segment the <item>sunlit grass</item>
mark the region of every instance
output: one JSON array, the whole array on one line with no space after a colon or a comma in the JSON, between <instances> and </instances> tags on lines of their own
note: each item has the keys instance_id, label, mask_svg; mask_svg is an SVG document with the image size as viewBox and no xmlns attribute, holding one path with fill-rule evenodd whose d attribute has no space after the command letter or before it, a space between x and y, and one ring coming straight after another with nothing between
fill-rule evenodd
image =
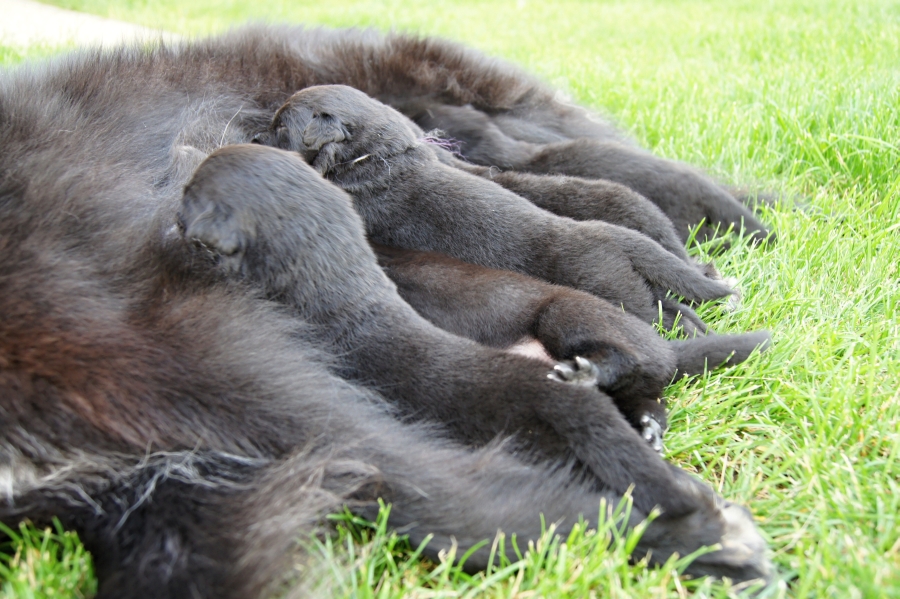
<instances>
[{"instance_id":1,"label":"sunlit grass","mask_svg":"<svg viewBox=\"0 0 900 599\"><path fill-rule=\"evenodd\" d=\"M0 545L0 599L40 599L61 597L79 599L92 596L96 590L91 557L83 548L74 533L63 531L56 522L56 530L50 529L38 530L22 522L17 532L0 524L0 533L10 539L8 543Z\"/></svg>"},{"instance_id":2,"label":"sunlit grass","mask_svg":"<svg viewBox=\"0 0 900 599\"><path fill-rule=\"evenodd\" d=\"M640 537L641 530L628 531L616 523L615 516L631 506L626 500L614 510L614 518L604 518L589 525L577 523L564 539L557 535L552 524L538 541L520 547L514 538L498 535L490 546L496 566L471 576L458 567L467 559L452 549L441 555L439 564L417 559L422 547L412 548L406 539L388 530L386 524L389 508L383 509L376 523L370 523L348 514L336 515L337 535L314 543L311 552L320 567L306 569L317 573L317 579L329 596L365 599L501 597L536 597L580 598L593 596L619 598L644 597L677 597L688 591L704 597L727 597L734 591L731 587L706 580L680 580L679 575L694 556L674 557L661 567L649 568L644 561L629 565L629 558ZM504 557L504 547L516 546L519 559L511 562ZM607 508L604 504L597 513L602 516Z\"/></svg>"}]
</instances>

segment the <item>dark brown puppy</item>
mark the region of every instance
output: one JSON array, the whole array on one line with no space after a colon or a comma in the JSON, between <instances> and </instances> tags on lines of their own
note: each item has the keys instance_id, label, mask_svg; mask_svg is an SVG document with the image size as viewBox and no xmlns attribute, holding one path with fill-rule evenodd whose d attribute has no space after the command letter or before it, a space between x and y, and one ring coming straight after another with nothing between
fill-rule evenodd
<instances>
[{"instance_id":1,"label":"dark brown puppy","mask_svg":"<svg viewBox=\"0 0 900 599\"><path fill-rule=\"evenodd\" d=\"M653 202L668 216L682 240L687 240L692 227L704 223L697 235L702 241L733 226L735 231L745 230L752 240L761 241L772 235L747 206L728 189L688 165L657 157L635 146L616 131L599 122L582 117L580 127L564 126L563 110L552 102L533 101L507 111L495 112L471 105L451 106L431 100L413 100L408 102L397 101L396 106L426 130L438 129L458 143L461 154L474 163L506 170L565 175L606 180L625 185ZM558 214L575 218L605 219L607 212L604 203L583 197L567 201L546 203L543 207ZM754 199L744 196L749 204Z\"/></svg>"},{"instance_id":2,"label":"dark brown puppy","mask_svg":"<svg viewBox=\"0 0 900 599\"><path fill-rule=\"evenodd\" d=\"M756 348L765 349L771 337L764 331L740 335L709 335L674 341L661 339L653 327L592 294L546 283L520 274L468 264L441 254L392 248L375 244L374 249L380 265L396 285L399 293L418 313L441 328L493 347L516 348L529 340L539 343L548 359L570 361L570 365L559 365L553 376L572 381L587 377L613 398L620 411L655 449L662 450L662 434L667 425L665 405L661 398L664 387L671 382L676 374L693 375L724 365L732 365L745 361ZM585 364L576 357L585 357L593 364Z\"/></svg>"},{"instance_id":3,"label":"dark brown puppy","mask_svg":"<svg viewBox=\"0 0 900 599\"><path fill-rule=\"evenodd\" d=\"M423 134L404 115L348 86L316 86L299 91L279 109L268 130L256 138L260 143L298 152L320 173L350 193L372 240L389 246L438 251L475 264L529 274L547 281L584 290L615 303L648 322L659 318L659 302L663 302L666 323L674 321L680 307L665 298L670 291L693 301L715 300L733 293L729 287L704 275L701 269L675 255L644 235L623 227L597 221L573 221L540 209L525 199L489 181L442 163L431 146L420 141ZM693 312L684 311L683 316L689 320Z\"/></svg>"},{"instance_id":4,"label":"dark brown puppy","mask_svg":"<svg viewBox=\"0 0 900 599\"><path fill-rule=\"evenodd\" d=\"M516 171L502 171L494 167L486 167L472 164L448 155L446 151L437 150L449 164L487 179L525 198L537 206L555 214L581 221L599 220L631 229L643 234L660 244L664 249L690 263L684 244L666 214L646 198L626 186L610 181L548 174L540 175Z\"/></svg>"}]
</instances>

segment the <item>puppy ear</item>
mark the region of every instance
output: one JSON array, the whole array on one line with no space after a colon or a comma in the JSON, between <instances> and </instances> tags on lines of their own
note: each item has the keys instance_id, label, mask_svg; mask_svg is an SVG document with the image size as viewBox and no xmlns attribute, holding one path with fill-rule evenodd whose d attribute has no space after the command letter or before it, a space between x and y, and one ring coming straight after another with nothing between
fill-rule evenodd
<instances>
[{"instance_id":1,"label":"puppy ear","mask_svg":"<svg viewBox=\"0 0 900 599\"><path fill-rule=\"evenodd\" d=\"M311 120L302 133L302 141L304 146L311 151L319 151L324 145L334 142L338 142L349 141L351 136L348 130L339 118L328 114L316 114Z\"/></svg>"}]
</instances>

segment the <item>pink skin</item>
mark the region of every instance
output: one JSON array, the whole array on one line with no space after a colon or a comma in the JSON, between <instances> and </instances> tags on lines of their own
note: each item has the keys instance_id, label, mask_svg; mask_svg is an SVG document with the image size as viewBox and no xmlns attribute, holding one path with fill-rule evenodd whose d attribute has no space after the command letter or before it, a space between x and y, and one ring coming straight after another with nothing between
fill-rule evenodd
<instances>
[{"instance_id":1,"label":"pink skin","mask_svg":"<svg viewBox=\"0 0 900 599\"><path fill-rule=\"evenodd\" d=\"M543 345L536 339L529 337L524 337L515 344L505 349L505 351L515 354L524 356L544 362L551 366L555 365L558 362L552 358L547 352Z\"/></svg>"}]
</instances>

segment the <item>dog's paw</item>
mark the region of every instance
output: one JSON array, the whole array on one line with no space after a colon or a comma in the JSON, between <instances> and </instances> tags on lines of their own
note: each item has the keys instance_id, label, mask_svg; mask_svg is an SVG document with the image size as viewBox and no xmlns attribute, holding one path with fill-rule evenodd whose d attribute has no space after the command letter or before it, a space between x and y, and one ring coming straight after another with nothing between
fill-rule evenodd
<instances>
[{"instance_id":1,"label":"dog's paw","mask_svg":"<svg viewBox=\"0 0 900 599\"><path fill-rule=\"evenodd\" d=\"M720 508L720 516L724 524L724 530L717 550L700 556L688 568L689 572L712 575L721 578L729 578L736 586L736 590L754 589L758 592L770 584L775 576L775 570L768 556L768 546L760 534L749 511L745 507L729 502L724 502Z\"/></svg>"},{"instance_id":2,"label":"dog's paw","mask_svg":"<svg viewBox=\"0 0 900 599\"><path fill-rule=\"evenodd\" d=\"M643 414L640 419L641 431L642 438L649 443L656 452L662 453L664 449L663 440L664 429L657 420L652 416L648 414Z\"/></svg>"},{"instance_id":3,"label":"dog's paw","mask_svg":"<svg viewBox=\"0 0 900 599\"><path fill-rule=\"evenodd\" d=\"M549 379L560 382L586 387L596 387L600 383L601 375L600 369L592 361L577 355L571 362L561 362L554 366L553 371L547 375Z\"/></svg>"}]
</instances>

